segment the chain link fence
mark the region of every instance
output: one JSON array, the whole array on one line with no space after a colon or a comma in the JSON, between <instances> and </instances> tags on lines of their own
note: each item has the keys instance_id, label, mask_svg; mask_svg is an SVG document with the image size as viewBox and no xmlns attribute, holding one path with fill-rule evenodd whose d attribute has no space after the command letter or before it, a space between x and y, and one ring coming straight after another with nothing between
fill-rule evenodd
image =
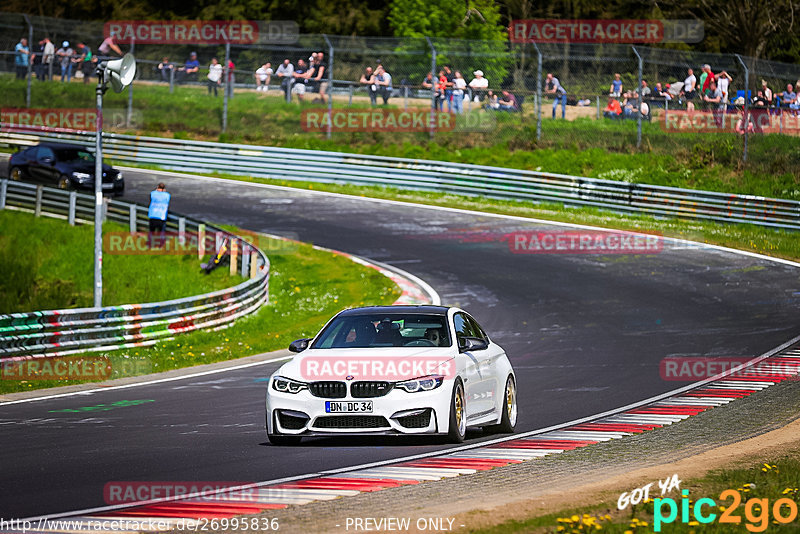
<instances>
[{"instance_id":1,"label":"chain link fence","mask_svg":"<svg viewBox=\"0 0 800 534\"><path fill-rule=\"evenodd\" d=\"M435 38L386 38L300 34L292 44L236 44L190 45L119 43L124 52L132 50L137 58L136 83L122 95L109 96L109 106L128 109L123 131L180 136L190 133L274 145L299 135L348 141L370 138L376 143L425 144L433 140L443 146L495 146L504 142L510 149L559 148L619 151L684 150L703 158L735 163L752 159L797 158L773 153L774 135L798 135L798 101L788 98L800 81L800 66L732 55L614 44L527 44ZM24 37L32 36L31 51L36 53L41 38L48 36L58 49L64 41L86 43L94 52L104 38L102 24L0 13L0 73L13 90L3 107L23 107L18 88L26 88L25 106L35 108L54 106L53 84L61 79L60 57L41 70L37 63L25 74L27 87L10 79L16 70L14 46ZM196 114L176 105L182 99L196 99ZM87 89L85 102L70 101L69 106L92 106L93 93ZM715 89L706 73L710 72L719 84ZM90 68L87 81L96 81Z\"/></svg>"}]
</instances>

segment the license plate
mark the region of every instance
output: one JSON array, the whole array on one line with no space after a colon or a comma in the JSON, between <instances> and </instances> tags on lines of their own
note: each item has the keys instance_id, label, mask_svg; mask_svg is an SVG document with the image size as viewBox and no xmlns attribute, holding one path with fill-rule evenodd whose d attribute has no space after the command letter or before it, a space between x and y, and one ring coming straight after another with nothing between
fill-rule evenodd
<instances>
[{"instance_id":1,"label":"license plate","mask_svg":"<svg viewBox=\"0 0 800 534\"><path fill-rule=\"evenodd\" d=\"M325 401L325 409L326 413L372 413L373 409L373 401Z\"/></svg>"},{"instance_id":2,"label":"license plate","mask_svg":"<svg viewBox=\"0 0 800 534\"><path fill-rule=\"evenodd\" d=\"M114 186L114 184L110 183L103 183L102 186L103 189L112 189Z\"/></svg>"}]
</instances>

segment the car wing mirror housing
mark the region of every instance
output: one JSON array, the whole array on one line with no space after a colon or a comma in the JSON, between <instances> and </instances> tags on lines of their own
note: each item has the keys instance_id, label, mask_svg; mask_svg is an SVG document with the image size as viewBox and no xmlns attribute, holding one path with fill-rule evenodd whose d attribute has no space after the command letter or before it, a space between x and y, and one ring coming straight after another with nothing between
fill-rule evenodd
<instances>
[{"instance_id":1,"label":"car wing mirror housing","mask_svg":"<svg viewBox=\"0 0 800 534\"><path fill-rule=\"evenodd\" d=\"M290 352L299 353L307 349L308 345L311 340L310 338L299 339L294 341L290 344L288 349Z\"/></svg>"},{"instance_id":2,"label":"car wing mirror housing","mask_svg":"<svg viewBox=\"0 0 800 534\"><path fill-rule=\"evenodd\" d=\"M459 351L463 353L464 352L468 352L484 350L488 348L488 342L482 339L474 337L463 337L459 339Z\"/></svg>"}]
</instances>

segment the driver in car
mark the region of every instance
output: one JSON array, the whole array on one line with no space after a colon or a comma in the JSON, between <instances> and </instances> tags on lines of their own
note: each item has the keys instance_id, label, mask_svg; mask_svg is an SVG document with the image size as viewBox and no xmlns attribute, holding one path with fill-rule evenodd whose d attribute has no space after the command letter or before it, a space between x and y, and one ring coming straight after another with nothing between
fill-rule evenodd
<instances>
[{"instance_id":1,"label":"driver in car","mask_svg":"<svg viewBox=\"0 0 800 534\"><path fill-rule=\"evenodd\" d=\"M442 339L442 333L440 328L429 328L425 330L424 338L432 342L434 346L439 346Z\"/></svg>"}]
</instances>

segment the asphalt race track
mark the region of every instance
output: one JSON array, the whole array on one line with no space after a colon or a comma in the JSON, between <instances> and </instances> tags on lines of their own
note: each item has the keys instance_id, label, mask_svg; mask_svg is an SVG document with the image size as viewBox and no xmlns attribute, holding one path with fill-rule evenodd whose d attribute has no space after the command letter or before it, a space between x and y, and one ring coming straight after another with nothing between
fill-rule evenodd
<instances>
[{"instance_id":1,"label":"asphalt race track","mask_svg":"<svg viewBox=\"0 0 800 534\"><path fill-rule=\"evenodd\" d=\"M466 307L507 351L517 372L521 411L518 430L532 430L622 406L686 384L660 378L659 363L665 356L745 357L759 355L800 333L800 270L790 266L708 248L667 245L660 253L639 255L514 254L502 237L510 232L559 229L543 224L325 195L299 190L263 188L232 182L158 176L155 171L126 171L127 199L147 203L150 190L162 179L173 196L171 209L198 218L291 237L392 264L426 280L439 292L444 303ZM103 506L103 486L110 481L260 481L403 456L446 447L419 440L378 439L352 440L313 439L297 447L270 447L264 435L264 380L279 364L268 365L161 384L0 407L0 460L3 482L0 492L0 517L22 517ZM52 411L124 401L148 401L105 411L78 413ZM470 441L488 438L475 432Z\"/></svg>"}]
</instances>

